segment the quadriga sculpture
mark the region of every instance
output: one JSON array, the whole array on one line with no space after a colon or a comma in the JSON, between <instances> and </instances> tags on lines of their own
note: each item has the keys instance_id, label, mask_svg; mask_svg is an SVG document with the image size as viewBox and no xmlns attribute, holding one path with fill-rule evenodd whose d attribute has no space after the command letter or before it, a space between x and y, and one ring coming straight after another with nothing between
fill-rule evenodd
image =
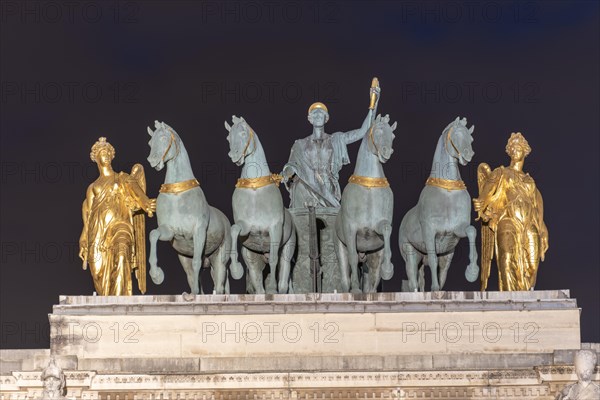
<instances>
[{"instance_id":1,"label":"quadriga sculpture","mask_svg":"<svg viewBox=\"0 0 600 400\"><path fill-rule=\"evenodd\" d=\"M336 220L337 245L336 249L341 271L343 291L361 292L358 263L362 262L367 273L362 276L362 291L367 292L375 292L381 278L388 280L393 276L393 266L391 262L391 249L390 240L393 211L393 193L384 174L382 164L388 161L393 151L392 144L397 124L389 125L389 116L378 116L370 130L364 136L360 147L354 172L344 190L341 199L341 208Z\"/></svg>"},{"instance_id":2,"label":"quadriga sculpture","mask_svg":"<svg viewBox=\"0 0 600 400\"><path fill-rule=\"evenodd\" d=\"M157 198L156 211L158 228L151 231L149 236L151 248L149 257L150 269L149 274L155 284L161 284L165 276L162 270L157 264L157 255L156 246L158 240L171 242L186 273L191 292L195 294L200 293L199 274L202 266L210 267L216 294L229 292L226 264L230 256L231 242L230 223L226 216L216 208L209 206L203 192L194 176L186 149L176 131L163 122L155 121L155 132L148 127L148 132L151 137L149 144L151 148L148 163L159 172L166 165L167 169L164 183ZM240 279L244 270L235 265L231 269L231 274L234 279Z\"/></svg>"},{"instance_id":3,"label":"quadriga sculpture","mask_svg":"<svg viewBox=\"0 0 600 400\"><path fill-rule=\"evenodd\" d=\"M472 283L477 279L479 271L477 264L476 237L476 229L471 224L471 199L464 183L461 179L458 164L467 165L474 155L472 146L474 126L467 128L467 119L458 117L444 129L438 141L434 156L431 174L427 180L416 206L407 212L400 225L399 238L400 251L405 262L408 279L408 288L404 282L403 290L413 291L424 290L424 273L423 266L429 265L432 277L431 291L437 291L443 288L455 249L460 238L468 237L470 249L470 262L465 272L466 279Z\"/></svg>"},{"instance_id":4,"label":"quadriga sculpture","mask_svg":"<svg viewBox=\"0 0 600 400\"><path fill-rule=\"evenodd\" d=\"M291 261L296 246L296 235L291 215L284 207L281 193L278 187L281 177L270 172L263 149L258 136L243 118L233 117L233 127L225 121L225 127L229 132L227 138L230 148L229 156L236 165L243 166L233 194L232 202L234 221L231 231L232 242L231 265L241 270L237 252L238 238L242 238L242 256L248 268L247 289L249 293L266 293L263 284L263 270L268 262L270 270L266 283L267 292L288 293Z\"/></svg>"}]
</instances>

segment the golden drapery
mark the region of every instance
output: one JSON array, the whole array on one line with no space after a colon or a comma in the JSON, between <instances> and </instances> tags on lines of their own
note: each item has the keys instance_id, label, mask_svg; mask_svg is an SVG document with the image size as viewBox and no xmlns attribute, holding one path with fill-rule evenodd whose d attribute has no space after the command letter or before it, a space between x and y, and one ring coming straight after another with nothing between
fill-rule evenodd
<instances>
[{"instance_id":1,"label":"golden drapery","mask_svg":"<svg viewBox=\"0 0 600 400\"><path fill-rule=\"evenodd\" d=\"M481 290L486 290L491 266L491 261L495 252L499 273L499 290L504 291L529 290L535 286L539 262L544 256L547 245L547 229L543 221L543 204L541 195L532 177L521 171L507 167L500 167L490 172L489 166L483 162L478 169L478 178L480 195L477 201L481 203L479 215L482 220L482 257Z\"/></svg>"},{"instance_id":2,"label":"golden drapery","mask_svg":"<svg viewBox=\"0 0 600 400\"><path fill-rule=\"evenodd\" d=\"M132 295L132 271L135 270L139 288L143 294L146 289L145 221L139 192L145 193L145 178L142 165L136 164L133 168L131 174L114 172L111 176L98 178L90 187L93 197L90 204L89 199L85 199L83 208L84 220L84 229L82 233L82 243L87 244L86 257L93 279L96 292L100 295Z\"/></svg>"}]
</instances>

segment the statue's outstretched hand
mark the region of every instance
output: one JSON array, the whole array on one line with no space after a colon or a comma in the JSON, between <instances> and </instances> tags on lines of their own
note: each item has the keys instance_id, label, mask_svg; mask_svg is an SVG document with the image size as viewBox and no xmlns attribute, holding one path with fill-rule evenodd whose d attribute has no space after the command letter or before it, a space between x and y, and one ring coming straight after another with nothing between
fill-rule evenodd
<instances>
[{"instance_id":1,"label":"statue's outstretched hand","mask_svg":"<svg viewBox=\"0 0 600 400\"><path fill-rule=\"evenodd\" d=\"M152 217L153 215L156 211L156 199L152 199L148 198L146 202L143 205L143 210L147 213L149 217Z\"/></svg>"},{"instance_id":2,"label":"statue's outstretched hand","mask_svg":"<svg viewBox=\"0 0 600 400\"><path fill-rule=\"evenodd\" d=\"M541 234L541 250L540 257L541 261L544 261L545 258L545 254L549 247L548 238L547 232L546 234Z\"/></svg>"},{"instance_id":3,"label":"statue's outstretched hand","mask_svg":"<svg viewBox=\"0 0 600 400\"><path fill-rule=\"evenodd\" d=\"M381 92L381 88L377 86L378 87L371 87L370 91L371 93L375 93L377 96L377 100L379 99Z\"/></svg>"},{"instance_id":4,"label":"statue's outstretched hand","mask_svg":"<svg viewBox=\"0 0 600 400\"><path fill-rule=\"evenodd\" d=\"M283 183L287 183L289 180L294 174L292 169L288 167L285 167L281 173L280 175L282 176L282 181Z\"/></svg>"}]
</instances>

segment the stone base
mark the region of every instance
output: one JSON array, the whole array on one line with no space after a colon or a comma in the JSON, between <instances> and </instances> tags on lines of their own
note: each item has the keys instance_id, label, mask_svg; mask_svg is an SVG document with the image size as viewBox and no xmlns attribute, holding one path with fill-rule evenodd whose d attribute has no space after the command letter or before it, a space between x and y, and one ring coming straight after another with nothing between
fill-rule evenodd
<instances>
[{"instance_id":1,"label":"stone base","mask_svg":"<svg viewBox=\"0 0 600 400\"><path fill-rule=\"evenodd\" d=\"M343 356L350 357L404 355L442 355L458 357L463 354L536 354L580 347L579 310L574 299L569 299L568 292L554 291L532 292L470 292L346 294L254 295L144 296L120 297L62 297L50 316L51 332L51 349L53 354L75 356L80 360L122 358L176 358L222 357L229 358Z\"/></svg>"},{"instance_id":2,"label":"stone base","mask_svg":"<svg viewBox=\"0 0 600 400\"><path fill-rule=\"evenodd\" d=\"M329 398L338 399L373 398L426 399L551 399L567 382L577 380L572 365L574 352L582 347L600 350L600 345L581 344L579 336L579 308L567 291L536 291L532 292L463 292L350 294L79 297L63 296L51 315L51 352L66 372L69 396L79 399L296 399ZM36 398L41 392L40 371L48 364L49 350L2 350L0 374L0 400Z\"/></svg>"}]
</instances>

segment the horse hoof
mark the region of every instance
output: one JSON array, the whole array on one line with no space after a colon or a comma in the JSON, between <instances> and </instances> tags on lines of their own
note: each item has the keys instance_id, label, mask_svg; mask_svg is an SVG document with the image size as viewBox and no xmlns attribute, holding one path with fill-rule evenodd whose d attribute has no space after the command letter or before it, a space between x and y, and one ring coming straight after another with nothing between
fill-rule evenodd
<instances>
[{"instance_id":1,"label":"horse hoof","mask_svg":"<svg viewBox=\"0 0 600 400\"><path fill-rule=\"evenodd\" d=\"M393 264L391 263L387 264L384 264L381 269L381 278L384 280L389 280L393 277L394 273Z\"/></svg>"},{"instance_id":2,"label":"horse hoof","mask_svg":"<svg viewBox=\"0 0 600 400\"><path fill-rule=\"evenodd\" d=\"M154 284L159 285L164 281L164 274L163 270L159 267L156 267L156 270L150 269L149 274Z\"/></svg>"},{"instance_id":3,"label":"horse hoof","mask_svg":"<svg viewBox=\"0 0 600 400\"><path fill-rule=\"evenodd\" d=\"M195 296L193 294L184 292L183 291L182 296L183 300L186 301L191 301L195 300Z\"/></svg>"},{"instance_id":4,"label":"horse hoof","mask_svg":"<svg viewBox=\"0 0 600 400\"><path fill-rule=\"evenodd\" d=\"M469 264L465 272L465 278L470 282L475 282L477 279L479 275L479 267L475 264Z\"/></svg>"},{"instance_id":5,"label":"horse hoof","mask_svg":"<svg viewBox=\"0 0 600 400\"><path fill-rule=\"evenodd\" d=\"M289 290L289 287L286 285L279 285L278 292L280 294L287 294Z\"/></svg>"},{"instance_id":6,"label":"horse hoof","mask_svg":"<svg viewBox=\"0 0 600 400\"><path fill-rule=\"evenodd\" d=\"M277 290L277 286L276 282L272 282L267 276L267 279L265 283L265 288L266 294L274 294L278 293Z\"/></svg>"},{"instance_id":7,"label":"horse hoof","mask_svg":"<svg viewBox=\"0 0 600 400\"><path fill-rule=\"evenodd\" d=\"M220 295L225 294L226 291L224 285L221 285L218 287L215 286L214 291L216 295Z\"/></svg>"},{"instance_id":8,"label":"horse hoof","mask_svg":"<svg viewBox=\"0 0 600 400\"><path fill-rule=\"evenodd\" d=\"M242 265L238 262L232 262L230 266L230 272L233 279L238 280L243 276L244 270Z\"/></svg>"}]
</instances>

